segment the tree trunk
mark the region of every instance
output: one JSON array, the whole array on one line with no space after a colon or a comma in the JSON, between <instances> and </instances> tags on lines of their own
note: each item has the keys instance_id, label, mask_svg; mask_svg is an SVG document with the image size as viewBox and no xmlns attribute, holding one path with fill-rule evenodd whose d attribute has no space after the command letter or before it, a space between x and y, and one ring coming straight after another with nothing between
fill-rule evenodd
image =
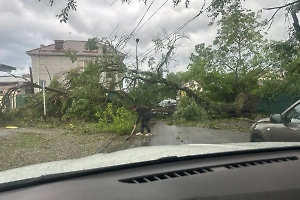
<instances>
[{"instance_id":1,"label":"tree trunk","mask_svg":"<svg viewBox=\"0 0 300 200\"><path fill-rule=\"evenodd\" d=\"M298 13L294 10L291 11L291 17L292 15L294 29L295 31L295 35L296 39L300 42L300 29L299 20L296 13Z\"/></svg>"}]
</instances>

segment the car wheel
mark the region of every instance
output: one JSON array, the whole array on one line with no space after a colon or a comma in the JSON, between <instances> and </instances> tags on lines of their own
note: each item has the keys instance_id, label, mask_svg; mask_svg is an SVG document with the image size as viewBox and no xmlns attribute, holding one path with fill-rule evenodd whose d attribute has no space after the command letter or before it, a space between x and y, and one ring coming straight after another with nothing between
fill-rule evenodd
<instances>
[{"instance_id":1,"label":"car wheel","mask_svg":"<svg viewBox=\"0 0 300 200\"><path fill-rule=\"evenodd\" d=\"M257 135L255 135L251 137L251 142L265 142L263 138Z\"/></svg>"}]
</instances>

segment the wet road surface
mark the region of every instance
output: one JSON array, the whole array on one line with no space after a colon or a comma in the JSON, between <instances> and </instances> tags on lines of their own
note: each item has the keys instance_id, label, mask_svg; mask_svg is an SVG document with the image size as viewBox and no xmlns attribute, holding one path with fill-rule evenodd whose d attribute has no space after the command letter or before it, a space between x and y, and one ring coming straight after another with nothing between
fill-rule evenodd
<instances>
[{"instance_id":1,"label":"wet road surface","mask_svg":"<svg viewBox=\"0 0 300 200\"><path fill-rule=\"evenodd\" d=\"M220 130L212 129L197 127L182 127L173 125L171 126L161 121L157 121L151 128L151 132L152 134L149 145L151 146L164 145L168 145L191 144L210 144L227 143L231 143L250 142L250 136L249 132L230 131L224 130Z\"/></svg>"}]
</instances>

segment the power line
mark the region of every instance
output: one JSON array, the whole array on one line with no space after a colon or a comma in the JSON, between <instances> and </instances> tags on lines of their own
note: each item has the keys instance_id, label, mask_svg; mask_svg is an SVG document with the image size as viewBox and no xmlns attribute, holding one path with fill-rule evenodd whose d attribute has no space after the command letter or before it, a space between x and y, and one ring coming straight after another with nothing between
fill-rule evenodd
<instances>
[{"instance_id":1,"label":"power line","mask_svg":"<svg viewBox=\"0 0 300 200\"><path fill-rule=\"evenodd\" d=\"M168 35L167 36L166 38L161 41L164 42L168 40L168 38L169 40L171 36L177 33L185 27L191 22L197 18L198 17L199 17L202 12L199 12L198 14L188 21L184 23L181 27L177 28L176 31L173 32ZM155 51L155 45L154 45L147 50L138 56L142 56L145 53L147 54L145 56L152 52L154 49ZM148 50L149 52L150 53L146 53Z\"/></svg>"},{"instance_id":2,"label":"power line","mask_svg":"<svg viewBox=\"0 0 300 200\"><path fill-rule=\"evenodd\" d=\"M153 0L149 6L148 7L146 11L142 17L139 22L131 33L127 36L126 36L124 40L119 41L116 45L117 47L126 46L127 43L131 37L132 36L133 36L135 31L138 27L144 18L145 16L146 15L153 4L155 0ZM121 43L124 42L123 44Z\"/></svg>"},{"instance_id":3,"label":"power line","mask_svg":"<svg viewBox=\"0 0 300 200\"><path fill-rule=\"evenodd\" d=\"M136 32L137 32L152 18L168 1L169 0L166 0L152 15L148 18Z\"/></svg>"},{"instance_id":4,"label":"power line","mask_svg":"<svg viewBox=\"0 0 300 200\"><path fill-rule=\"evenodd\" d=\"M117 2L119 0L113 0L115 1L111 3L110 6L111 6Z\"/></svg>"},{"instance_id":5,"label":"power line","mask_svg":"<svg viewBox=\"0 0 300 200\"><path fill-rule=\"evenodd\" d=\"M202 7L198 13L192 18L186 22L181 26L178 28L173 32L167 35L167 37L162 40L163 43L169 39L170 39L171 36L177 33L185 27L190 23L197 18L206 10L210 7L211 7L212 3L207 7L203 10L203 9L205 5L205 2ZM144 57L148 55L153 51L155 50L156 45L154 45L142 53L137 56L139 57L144 56ZM132 61L131 60L129 64L131 64L134 62Z\"/></svg>"},{"instance_id":6,"label":"power line","mask_svg":"<svg viewBox=\"0 0 300 200\"><path fill-rule=\"evenodd\" d=\"M147 13L151 7L155 0L153 0L149 6L144 14L139 22L135 28L132 32L131 34L135 33L134 32L142 21Z\"/></svg>"},{"instance_id":7,"label":"power line","mask_svg":"<svg viewBox=\"0 0 300 200\"><path fill-rule=\"evenodd\" d=\"M164 6L165 6L165 4L170 0L166 0L152 15L142 24L143 25L139 27L135 32L135 33L139 31L153 16Z\"/></svg>"}]
</instances>

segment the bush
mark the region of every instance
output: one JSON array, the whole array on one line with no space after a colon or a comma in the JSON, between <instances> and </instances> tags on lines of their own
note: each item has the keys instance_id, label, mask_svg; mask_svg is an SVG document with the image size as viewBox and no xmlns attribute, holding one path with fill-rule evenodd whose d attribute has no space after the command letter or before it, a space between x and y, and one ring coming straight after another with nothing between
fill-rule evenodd
<instances>
[{"instance_id":1,"label":"bush","mask_svg":"<svg viewBox=\"0 0 300 200\"><path fill-rule=\"evenodd\" d=\"M112 104L110 102L107 107L103 112L99 111L98 111L95 116L99 118L98 125L102 132L110 132L114 133L123 134L130 133L132 128L133 128L135 117L135 115L129 111L122 107L115 109L114 109Z\"/></svg>"},{"instance_id":2,"label":"bush","mask_svg":"<svg viewBox=\"0 0 300 200\"><path fill-rule=\"evenodd\" d=\"M208 118L208 115L204 108L204 107L197 105L194 99L186 97L181 97L177 106L177 110L174 112L173 117L175 121L180 121L185 120L189 121L204 120Z\"/></svg>"}]
</instances>

